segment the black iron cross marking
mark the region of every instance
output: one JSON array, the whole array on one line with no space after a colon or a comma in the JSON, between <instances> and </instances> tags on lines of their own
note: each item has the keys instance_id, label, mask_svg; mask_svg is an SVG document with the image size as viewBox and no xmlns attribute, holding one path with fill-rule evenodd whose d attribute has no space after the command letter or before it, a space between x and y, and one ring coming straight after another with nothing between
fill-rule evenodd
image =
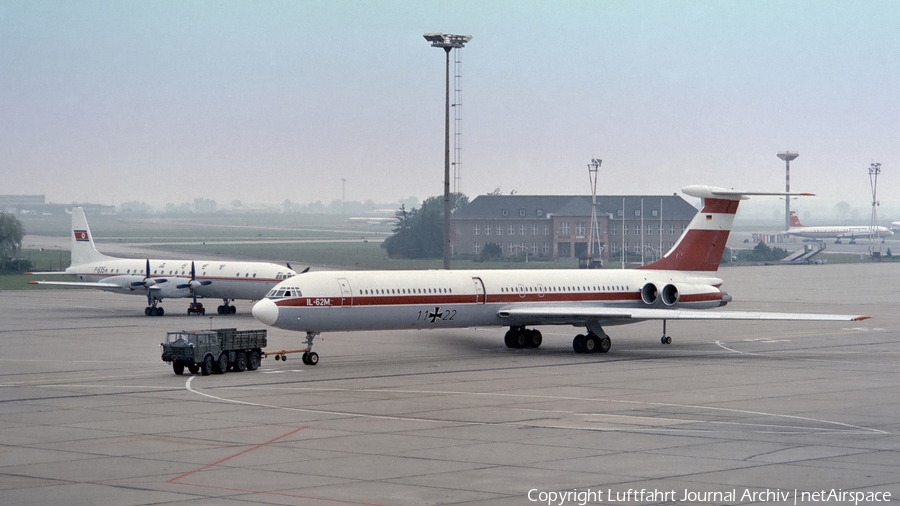
<instances>
[{"instance_id":1,"label":"black iron cross marking","mask_svg":"<svg viewBox=\"0 0 900 506\"><path fill-rule=\"evenodd\" d=\"M436 320L441 318L442 314L440 310L440 307L436 307L434 312L426 314L428 315L425 317L430 319L430 322L434 323Z\"/></svg>"}]
</instances>

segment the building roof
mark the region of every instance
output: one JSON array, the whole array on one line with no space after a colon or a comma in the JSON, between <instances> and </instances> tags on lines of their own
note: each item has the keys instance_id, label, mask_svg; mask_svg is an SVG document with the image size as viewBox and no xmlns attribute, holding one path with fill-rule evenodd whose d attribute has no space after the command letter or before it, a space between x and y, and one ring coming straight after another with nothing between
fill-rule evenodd
<instances>
[{"instance_id":1,"label":"building roof","mask_svg":"<svg viewBox=\"0 0 900 506\"><path fill-rule=\"evenodd\" d=\"M591 196L571 196L483 195L477 197L462 209L456 212L452 218L461 220L488 219L530 220L548 218L552 216L566 216L579 217L591 215ZM678 195L627 195L625 196L597 196L597 215L607 215L612 219L632 219L639 218L642 205L644 217L652 216L652 211L657 211L655 218L659 217L660 205L663 219L682 220L691 220L698 210Z\"/></svg>"}]
</instances>

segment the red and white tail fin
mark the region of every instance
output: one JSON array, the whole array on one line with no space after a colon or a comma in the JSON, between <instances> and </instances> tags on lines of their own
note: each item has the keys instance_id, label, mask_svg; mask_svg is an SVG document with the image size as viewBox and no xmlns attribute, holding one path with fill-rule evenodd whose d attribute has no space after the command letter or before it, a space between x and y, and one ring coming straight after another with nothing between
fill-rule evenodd
<instances>
[{"instance_id":1,"label":"red and white tail fin","mask_svg":"<svg viewBox=\"0 0 900 506\"><path fill-rule=\"evenodd\" d=\"M793 228L802 227L804 226L800 221L795 211L790 211L789 218L789 228Z\"/></svg>"},{"instance_id":2,"label":"red and white tail fin","mask_svg":"<svg viewBox=\"0 0 900 506\"><path fill-rule=\"evenodd\" d=\"M777 193L743 192L714 187L695 185L681 189L685 194L703 199L702 208L689 224L687 228L670 251L657 261L638 268L650 270L667 270L705 272L717 272L739 203L753 196L776 196L793 195L808 196L813 194L805 193Z\"/></svg>"},{"instance_id":3,"label":"red and white tail fin","mask_svg":"<svg viewBox=\"0 0 900 506\"><path fill-rule=\"evenodd\" d=\"M72 210L71 251L71 266L91 263L101 261L108 257L97 251L82 207L74 207Z\"/></svg>"}]
</instances>

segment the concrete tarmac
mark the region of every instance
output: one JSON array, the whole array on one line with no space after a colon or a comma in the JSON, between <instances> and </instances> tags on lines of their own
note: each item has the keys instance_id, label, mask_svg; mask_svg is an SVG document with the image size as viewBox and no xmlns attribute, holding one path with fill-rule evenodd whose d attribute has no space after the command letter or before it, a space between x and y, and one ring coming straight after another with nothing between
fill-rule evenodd
<instances>
[{"instance_id":1,"label":"concrete tarmac","mask_svg":"<svg viewBox=\"0 0 900 506\"><path fill-rule=\"evenodd\" d=\"M89 290L0 291L0 503L17 505L282 504L292 505L561 504L796 504L834 504L854 504L848 492L867 494L859 504L900 500L900 319L898 315L900 263L726 268L719 272L734 300L727 309L871 314L875 318L861 322L669 322L672 345L660 345L661 324L649 322L606 329L614 341L609 354L577 355L571 350L575 327L543 327L544 343L538 350L509 350L503 345L503 328L323 334L315 344L322 361L315 367L304 366L295 354L286 363L266 358L258 371L205 376L177 375L160 358L159 344L168 330L217 327L261 328L240 300L236 316L186 316L187 300L165 300L165 317L144 317L144 299ZM301 334L270 329L268 350L301 348Z\"/></svg>"}]
</instances>

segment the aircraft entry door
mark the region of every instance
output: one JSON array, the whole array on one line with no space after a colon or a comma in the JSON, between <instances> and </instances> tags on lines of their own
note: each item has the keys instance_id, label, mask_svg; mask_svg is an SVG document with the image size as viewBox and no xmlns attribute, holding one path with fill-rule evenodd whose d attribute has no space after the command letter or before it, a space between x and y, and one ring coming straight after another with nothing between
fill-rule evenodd
<instances>
[{"instance_id":1,"label":"aircraft entry door","mask_svg":"<svg viewBox=\"0 0 900 506\"><path fill-rule=\"evenodd\" d=\"M484 285L482 279L478 277L473 277L472 279L475 287L476 301L477 304L485 304L486 301L486 297Z\"/></svg>"},{"instance_id":2,"label":"aircraft entry door","mask_svg":"<svg viewBox=\"0 0 900 506\"><path fill-rule=\"evenodd\" d=\"M340 286L341 294L341 307L350 307L352 304L352 293L350 285L347 279L343 278L339 278L338 282Z\"/></svg>"}]
</instances>

